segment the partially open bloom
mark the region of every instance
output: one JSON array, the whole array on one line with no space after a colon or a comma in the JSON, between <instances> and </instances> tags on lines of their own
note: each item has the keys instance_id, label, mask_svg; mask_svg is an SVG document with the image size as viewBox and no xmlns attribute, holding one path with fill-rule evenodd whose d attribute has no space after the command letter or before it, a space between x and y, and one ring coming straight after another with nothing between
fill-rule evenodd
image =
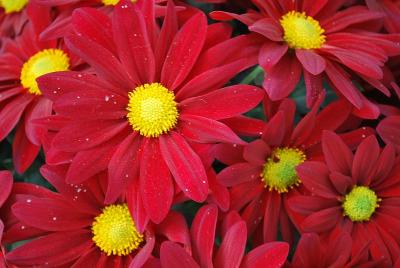
<instances>
[{"instance_id":1,"label":"partially open bloom","mask_svg":"<svg viewBox=\"0 0 400 268\"><path fill-rule=\"evenodd\" d=\"M294 119L296 111L295 103L289 99L285 99L272 114L268 110L275 105L269 103L265 107L267 113L272 115L264 125L264 129L261 137L244 146L236 145L218 145L216 152L217 159L229 166L220 172L217 176L218 181L223 185L231 188L231 209L239 211L247 224L249 233L253 233L258 227L263 234L263 241L267 242L276 240L279 229L284 240L293 242L293 225L290 219L293 215L287 207L287 198L300 193L302 181L296 174L296 167L305 161L322 158L320 140L323 129L336 130L346 121L351 112L351 107L343 101L334 102L318 113L320 103L322 99L321 97L311 111L295 126ZM366 127L344 135L348 142L355 144L372 132Z\"/></svg>"},{"instance_id":2,"label":"partially open bloom","mask_svg":"<svg viewBox=\"0 0 400 268\"><path fill-rule=\"evenodd\" d=\"M13 40L5 38L0 57L0 140L3 140L16 126L16 131L13 146L13 161L15 168L19 173L23 173L30 165L37 155L40 149L42 137L46 129L33 124L31 120L52 114L52 102L42 95L42 93L35 79L44 74L59 71L75 70L80 64L79 60L66 49L61 39L55 39L44 42L40 41L38 37L42 29L51 22L50 14L50 10L45 10L39 9L31 12L31 19L24 27L22 34Z\"/></svg>"},{"instance_id":3,"label":"partially open bloom","mask_svg":"<svg viewBox=\"0 0 400 268\"><path fill-rule=\"evenodd\" d=\"M104 188L105 176L94 177L84 183L77 185L66 184L64 178L66 169L62 167L56 167L44 166L41 171L44 177L57 189L58 193L51 192L43 188L31 185L32 194L17 195L16 201L11 208L18 221L21 233L26 229L33 228L41 233L25 233L25 237L20 234L20 240L30 239L30 241L6 254L7 261L18 266L61 267L143 267L148 260L152 258L152 253L156 248L157 239L174 241L188 247L189 234L184 218L177 213L171 212L159 226L149 225L144 231L139 231L132 217L125 200L121 199L112 204L104 205ZM47 195L37 196L38 187Z\"/></svg>"},{"instance_id":4,"label":"partially open bloom","mask_svg":"<svg viewBox=\"0 0 400 268\"><path fill-rule=\"evenodd\" d=\"M221 228L221 236L222 242L215 250L214 246L217 223L218 211L216 207L211 205L207 205L202 207L197 213L192 225L191 231L192 253L191 255L178 244L169 241L162 243L160 253L161 267L165 268L174 267L185 267L189 268L208 267L240 267L247 268L254 267L277 268L281 267L285 262L289 249L288 244L283 242L273 242L264 244L254 248L249 252L245 254L247 235L246 225L237 213L233 212L226 215Z\"/></svg>"},{"instance_id":5,"label":"partially open bloom","mask_svg":"<svg viewBox=\"0 0 400 268\"><path fill-rule=\"evenodd\" d=\"M66 178L69 183L78 183L87 179L81 173L94 174L108 168L109 178L106 203L114 202L128 188L128 195L135 191L152 221L160 222L168 212L175 194L181 192L191 199L201 203L206 199L209 189L206 171L196 147L219 142L244 143L233 131L219 120L232 117L244 113L257 105L263 97L263 91L255 86L239 85L222 88L234 75L255 63L255 48L241 49L251 42L242 36L230 39L230 28L224 24L215 24L208 26L203 12L190 18L182 27L178 28L176 11L171 0L161 31L156 23L152 9L154 5L148 4L148 13L142 12L127 0L114 7L112 20L96 9L77 9L72 18L90 18L82 29L77 23L74 29L77 34L66 37L66 43L70 49L91 65L96 75L77 72L61 72L44 76L37 80L45 95L55 101L55 112L69 119L53 139L52 146L60 151L76 153ZM96 22L101 22L104 27L99 29Z\"/></svg>"},{"instance_id":6,"label":"partially open bloom","mask_svg":"<svg viewBox=\"0 0 400 268\"><path fill-rule=\"evenodd\" d=\"M263 36L265 41L259 53L259 63L264 69L266 73L263 86L272 100L279 100L288 96L294 89L303 73L307 90L307 105L312 106L323 87L323 81L327 81L339 95L348 100L355 108L354 113L363 118L378 118L379 110L377 106L368 100L352 82L351 76L359 77L386 95L390 95L390 91L380 81L383 77L382 67L390 56L396 55L400 52L399 35L381 34L373 31L374 27L367 27L383 17L382 13L370 11L365 6L353 6L340 10L344 1L315 1L311 0L281 1L253 1L260 11L251 11L242 15L224 12L212 12L212 17L219 20L237 19L249 26L250 31L258 33Z\"/></svg>"},{"instance_id":7,"label":"partially open bloom","mask_svg":"<svg viewBox=\"0 0 400 268\"><path fill-rule=\"evenodd\" d=\"M373 261L369 259L368 252L369 240L362 241L359 250L356 251L352 250L352 246L353 242L350 235L346 232L342 232L336 235L328 237L324 239L313 233L308 233L302 234L297 246L291 263L286 264L284 268L303 268L307 267L318 268L339 267L343 268L360 267L380 267L382 260Z\"/></svg>"},{"instance_id":8,"label":"partially open bloom","mask_svg":"<svg viewBox=\"0 0 400 268\"><path fill-rule=\"evenodd\" d=\"M365 139L359 146L354 155L348 146L333 132L325 131L322 140L322 145L326 163L314 161L305 162L297 168L297 174L311 194L293 197L288 201L290 208L308 217L298 223L303 232L315 232L321 234L327 234L339 231L345 231L351 234L353 245L353 252L357 252L365 241L370 241L369 253L374 260L385 259L383 267L390 267L397 260L400 249L398 237L400 223L399 206L400 188L400 172L399 168L400 158L392 145L387 145L384 149L380 148L375 137L371 136Z\"/></svg>"}]
</instances>

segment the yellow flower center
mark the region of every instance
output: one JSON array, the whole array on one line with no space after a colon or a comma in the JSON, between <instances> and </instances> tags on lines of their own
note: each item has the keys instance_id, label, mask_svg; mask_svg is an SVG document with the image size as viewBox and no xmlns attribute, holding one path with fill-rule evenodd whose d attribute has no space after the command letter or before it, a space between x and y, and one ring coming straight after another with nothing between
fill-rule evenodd
<instances>
[{"instance_id":1,"label":"yellow flower center","mask_svg":"<svg viewBox=\"0 0 400 268\"><path fill-rule=\"evenodd\" d=\"M114 6L118 4L120 1L121 0L102 0L102 3L105 5L110 5ZM136 3L138 1L136 0L131 0L132 3Z\"/></svg>"},{"instance_id":2,"label":"yellow flower center","mask_svg":"<svg viewBox=\"0 0 400 268\"><path fill-rule=\"evenodd\" d=\"M5 13L10 14L8 13L18 12L20 11L27 5L28 1L29 0L0 0L0 7L2 7L5 11Z\"/></svg>"},{"instance_id":3,"label":"yellow flower center","mask_svg":"<svg viewBox=\"0 0 400 268\"><path fill-rule=\"evenodd\" d=\"M278 148L274 150L264 165L263 170L261 174L262 180L267 188L269 188L270 191L275 190L280 193L288 192L288 190L300 184L300 180L296 172L296 168L299 164L303 163L306 159L305 154L300 150L293 148L288 148Z\"/></svg>"},{"instance_id":4,"label":"yellow flower center","mask_svg":"<svg viewBox=\"0 0 400 268\"><path fill-rule=\"evenodd\" d=\"M344 215L347 216L354 222L368 221L375 211L379 206L380 198L378 198L375 192L369 188L365 186L355 186L351 191L351 192L346 195L342 204L344 211Z\"/></svg>"},{"instance_id":5,"label":"yellow flower center","mask_svg":"<svg viewBox=\"0 0 400 268\"><path fill-rule=\"evenodd\" d=\"M143 236L137 229L126 204L120 204L116 205L110 205L104 208L101 214L95 218L92 227L93 236L92 241L108 256L113 255L124 256L129 254L140 246L140 244L144 241Z\"/></svg>"},{"instance_id":6,"label":"yellow flower center","mask_svg":"<svg viewBox=\"0 0 400 268\"><path fill-rule=\"evenodd\" d=\"M324 44L326 40L326 36L324 34L325 30L321 28L319 22L311 17L306 15L304 12L302 13L294 11L290 11L280 18L280 23L284 30L284 36L283 38L290 47L296 49L315 49L319 48Z\"/></svg>"},{"instance_id":7,"label":"yellow flower center","mask_svg":"<svg viewBox=\"0 0 400 268\"><path fill-rule=\"evenodd\" d=\"M157 137L168 132L176 126L179 113L178 111L174 93L170 91L159 83L153 83L151 84L146 84L136 87L133 91L129 93L129 102L127 107L128 113L127 117L130 124L134 130L139 132L142 135L149 138L152 137Z\"/></svg>"},{"instance_id":8,"label":"yellow flower center","mask_svg":"<svg viewBox=\"0 0 400 268\"><path fill-rule=\"evenodd\" d=\"M36 78L49 73L60 71L65 71L69 70L70 65L70 61L68 55L63 51L59 49L44 49L29 58L29 60L25 62L22 68L21 73L20 79L22 84L24 88L28 89L29 93L37 95L41 95L42 94L40 90L36 81Z\"/></svg>"}]
</instances>

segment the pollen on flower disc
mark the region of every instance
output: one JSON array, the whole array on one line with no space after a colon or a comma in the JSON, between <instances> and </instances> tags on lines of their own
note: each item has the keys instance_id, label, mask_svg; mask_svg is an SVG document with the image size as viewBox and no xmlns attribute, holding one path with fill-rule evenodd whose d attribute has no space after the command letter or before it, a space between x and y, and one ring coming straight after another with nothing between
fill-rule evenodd
<instances>
[{"instance_id":1,"label":"pollen on flower disc","mask_svg":"<svg viewBox=\"0 0 400 268\"><path fill-rule=\"evenodd\" d=\"M296 172L296 167L302 163L306 160L306 156L301 150L294 148L286 148L277 148L273 151L271 155L267 160L262 171L261 176L262 180L267 188L270 190L274 190L280 193L288 192L289 189L295 186L300 184L300 180Z\"/></svg>"},{"instance_id":2,"label":"pollen on flower disc","mask_svg":"<svg viewBox=\"0 0 400 268\"><path fill-rule=\"evenodd\" d=\"M70 60L67 54L63 50L57 49L45 49L38 52L29 58L24 64L22 68L20 77L21 83L31 94L38 95L42 94L40 90L35 79L45 74L60 71L65 71L69 70L70 64Z\"/></svg>"},{"instance_id":3,"label":"pollen on flower disc","mask_svg":"<svg viewBox=\"0 0 400 268\"><path fill-rule=\"evenodd\" d=\"M144 240L143 236L137 229L126 204L117 204L115 205L110 205L104 208L101 214L94 219L92 226L93 237L92 240L101 250L109 256L112 255L125 256L137 249Z\"/></svg>"}]
</instances>

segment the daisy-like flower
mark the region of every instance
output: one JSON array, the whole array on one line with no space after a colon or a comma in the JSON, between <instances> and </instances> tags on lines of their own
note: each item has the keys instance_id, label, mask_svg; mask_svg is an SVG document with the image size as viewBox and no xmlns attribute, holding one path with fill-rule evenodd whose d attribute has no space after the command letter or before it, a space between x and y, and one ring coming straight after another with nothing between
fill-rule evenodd
<instances>
[{"instance_id":1,"label":"daisy-like flower","mask_svg":"<svg viewBox=\"0 0 400 268\"><path fill-rule=\"evenodd\" d=\"M291 263L286 264L284 268L296 268L313 267L317 268L340 267L346 268L357 267L381 267L382 260L373 261L368 258L368 254L369 240L363 241L358 251L352 251L352 244L353 242L350 235L345 232L338 233L338 235L323 239L314 233L306 233L302 235L298 243Z\"/></svg>"},{"instance_id":2,"label":"daisy-like flower","mask_svg":"<svg viewBox=\"0 0 400 268\"><path fill-rule=\"evenodd\" d=\"M304 220L298 223L302 231L326 234L342 230L350 233L353 241L353 252L357 252L365 241L370 240L369 252L374 260L385 259L383 267L390 267L397 260L400 250L398 237L400 222L399 212L400 178L400 172L399 168L400 158L391 144L381 149L375 137L371 136L365 139L358 147L354 155L348 146L344 143L342 139L332 132L327 131L323 133L322 144L325 162L309 161L297 167L297 173L306 188L310 191L311 195L296 196L289 200L289 207L294 210L307 216Z\"/></svg>"},{"instance_id":3,"label":"daisy-like flower","mask_svg":"<svg viewBox=\"0 0 400 268\"><path fill-rule=\"evenodd\" d=\"M237 213L233 212L226 215L221 226L221 243L216 249L214 246L217 223L218 209L214 206L208 205L202 207L197 213L192 225L191 231L192 251L192 256L179 245L173 242L168 241L162 243L160 253L161 267L165 268L174 267L196 268L203 267L241 267L245 268L256 267L269 267L280 268L285 262L288 254L289 248L288 244L283 242L273 242L264 244L253 249L245 255L247 236L246 224Z\"/></svg>"},{"instance_id":4,"label":"daisy-like flower","mask_svg":"<svg viewBox=\"0 0 400 268\"><path fill-rule=\"evenodd\" d=\"M390 91L380 81L383 77L382 69L389 56L397 55L400 50L399 35L381 34L368 30L368 25L383 17L382 13L370 11L365 6L353 6L340 10L344 1L315 1L311 0L281 1L252 1L260 11L251 11L242 15L224 12L212 12L212 17L219 20L237 19L249 26L250 31L258 33L263 36L265 41L259 53L259 64L264 68L266 75L263 85L271 99L279 100L287 96L293 91L303 73L307 90L307 105L311 106L322 89L324 80L328 82L339 95L347 99L355 108L355 114L364 118L377 118L379 114L379 109L365 97L351 80L352 75L361 78L386 95L390 95Z\"/></svg>"},{"instance_id":5,"label":"daisy-like flower","mask_svg":"<svg viewBox=\"0 0 400 268\"><path fill-rule=\"evenodd\" d=\"M78 183L86 179L82 174L94 173L107 169L110 177L106 199L107 203L115 201L128 188L128 194L136 189L129 184L136 183L138 187L138 199L142 201L151 220L159 223L168 213L175 193L182 192L191 199L201 203L206 199L209 189L206 172L195 144L212 144L219 142L243 143L235 133L219 120L239 115L256 106L263 98L263 90L253 86L241 85L222 88L237 73L253 65L256 61L257 45L244 49L251 41L242 36L230 39L230 28L224 24L207 25L206 17L200 12L192 17L179 28L173 2L169 2L167 13L161 31L155 23L154 11L140 12L137 6L125 1L116 6L111 20L98 10L90 9L77 10L73 16L92 16L92 23L74 27L77 34L66 37L66 43L71 50L91 65L97 75L74 72L50 74L38 79L40 86L48 97L56 102L54 107L57 114L67 118L67 122L55 136L51 144L56 150L75 153L67 178L67 182ZM108 26L100 30L96 21Z\"/></svg>"},{"instance_id":6,"label":"daisy-like flower","mask_svg":"<svg viewBox=\"0 0 400 268\"><path fill-rule=\"evenodd\" d=\"M183 216L175 212L171 212L159 226L149 225L143 232L139 231L124 200L120 200L113 204L104 205L104 184L106 176L98 176L78 185L70 185L65 183L65 167L44 166L41 171L44 177L57 189L58 193L50 192L45 189L41 190L48 192L47 197L39 197L34 194L38 187L31 184L32 194L17 195L17 200L12 207L12 211L19 221L21 229L34 228L43 232L39 235L21 238L31 240L6 254L7 261L20 267L143 267L151 257L158 239L181 243L188 248L189 232Z\"/></svg>"},{"instance_id":7,"label":"daisy-like flower","mask_svg":"<svg viewBox=\"0 0 400 268\"><path fill-rule=\"evenodd\" d=\"M231 209L239 211L246 222L251 235L258 227L263 235L263 241L267 242L276 240L279 229L285 241L293 242L293 225L290 218L295 217L287 207L287 198L300 193L302 181L296 174L296 167L302 163L312 159L317 159L321 158L320 140L323 129L336 130L344 123L351 113L351 107L344 101L333 102L318 114L319 105L322 100L322 97L313 108L298 124L294 126L294 120L296 108L294 101L287 99L281 102L278 108L274 110L267 123L264 123L264 129L261 137L244 146L236 145L218 145L216 151L216 158L228 166L217 175L218 180L223 186L231 187ZM366 128L357 130L352 133L344 134L348 142L357 144L362 138L369 134L371 130ZM264 107L270 109L274 105L268 104Z\"/></svg>"},{"instance_id":8,"label":"daisy-like flower","mask_svg":"<svg viewBox=\"0 0 400 268\"><path fill-rule=\"evenodd\" d=\"M0 56L0 81L2 85L0 89L0 140L2 140L16 127L17 127L13 144L13 161L15 168L19 173L23 173L30 165L38 154L41 143L41 139L46 129L32 124L32 120L38 118L50 115L52 112L52 102L43 96L41 91L35 79L44 74L59 71L64 71L76 69L80 64L76 56L71 55L59 39L50 40L42 43L38 38L39 33L51 22L49 9L45 12L41 9L34 9L30 14L31 21L25 25L23 33L14 40L9 39L5 39Z\"/></svg>"}]
</instances>

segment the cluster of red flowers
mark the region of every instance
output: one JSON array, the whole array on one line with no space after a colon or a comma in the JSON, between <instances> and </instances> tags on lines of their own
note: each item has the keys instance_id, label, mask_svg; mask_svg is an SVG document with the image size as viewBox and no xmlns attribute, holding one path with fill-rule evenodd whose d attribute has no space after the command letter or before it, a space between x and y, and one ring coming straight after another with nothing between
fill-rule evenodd
<instances>
[{"instance_id":1,"label":"cluster of red flowers","mask_svg":"<svg viewBox=\"0 0 400 268\"><path fill-rule=\"evenodd\" d=\"M318 268L337 267L400 267L400 86L400 0L196 0L0 0L0 141L12 143L12 170L0 170L0 268L47 267L119 267L123 268L268 267ZM47 184L32 183L29 179L17 180L12 172L23 174L44 155L39 172Z\"/></svg>"}]
</instances>

